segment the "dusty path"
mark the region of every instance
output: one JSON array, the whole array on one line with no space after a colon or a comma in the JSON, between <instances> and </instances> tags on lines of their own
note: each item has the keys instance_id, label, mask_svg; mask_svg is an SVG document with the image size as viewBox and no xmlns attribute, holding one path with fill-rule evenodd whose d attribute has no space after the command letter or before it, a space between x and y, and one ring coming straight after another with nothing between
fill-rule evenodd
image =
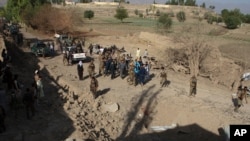
<instances>
[{"instance_id":1,"label":"dusty path","mask_svg":"<svg viewBox=\"0 0 250 141\"><path fill-rule=\"evenodd\" d=\"M239 113L233 112L233 106L231 100L231 96L232 92L223 87L216 86L207 80L202 78L198 78L198 95L194 98L188 98L189 85L188 81L190 77L169 71L168 78L171 82L168 88L160 88L158 75L158 71L152 71L156 76L143 87L137 86L136 87L128 85L125 79L123 80L118 77L112 81L109 77L98 77L100 91L106 91L94 101L89 93L89 81L86 71L83 73L86 78L82 81L78 81L76 73L76 65L70 66L64 66L62 63L62 56L59 55L52 58L39 58L39 63L43 71L46 70L54 81L50 84L58 83L61 87L54 93L59 94L63 97L67 97L69 102L66 102L61 110L66 112L65 114L71 118L74 127L72 133L69 137L76 138L81 138L89 136L89 131L93 134L97 133L101 134L103 128L106 134L106 139L115 139L119 137L124 140L151 140L158 139L162 140L171 139L183 141L188 140L222 140L218 132L219 128L229 124L250 124L250 105L246 103ZM170 125L173 123L178 123L180 127L172 132L151 133L144 128L145 123L150 123L149 126L159 126ZM102 110L102 105L106 103L112 103L115 102L119 104L119 111L113 113L107 112ZM63 86L69 87L69 91L73 91L79 97L77 101L73 101L69 94L63 92ZM151 109L153 112L150 114L152 121L145 117L138 117L142 112L141 108ZM95 58L96 72L98 68L98 59ZM33 37L38 35L25 33L26 37L31 36ZM176 134L183 130L188 134ZM84 63L85 70L87 69L88 63ZM42 37L39 34L39 38L47 38L46 36ZM96 140L101 140L101 138L96 137ZM95 54L93 57L98 58ZM90 137L94 138L95 134ZM27 49L25 52L29 52ZM87 126L90 125L95 127Z\"/></svg>"}]
</instances>

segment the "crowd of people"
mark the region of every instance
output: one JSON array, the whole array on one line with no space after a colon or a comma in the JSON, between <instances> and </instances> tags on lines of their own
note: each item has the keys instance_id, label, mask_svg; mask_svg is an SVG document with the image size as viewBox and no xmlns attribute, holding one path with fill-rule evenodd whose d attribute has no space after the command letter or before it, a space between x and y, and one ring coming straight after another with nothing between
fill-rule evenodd
<instances>
[{"instance_id":1,"label":"crowd of people","mask_svg":"<svg viewBox=\"0 0 250 141\"><path fill-rule=\"evenodd\" d=\"M134 60L131 54L127 54L118 49L114 47L110 47L112 48L104 48L103 51L99 52L98 60L99 64L98 72L98 76L108 77L112 80L119 76L123 80L126 76L129 83L130 84L135 86L138 85L138 84L142 86L148 81L151 79L150 72L152 66L151 61L148 56L148 53L147 48L142 56L140 54L140 49L138 48L136 52ZM94 59L92 59L87 68L89 78L91 78L90 89L92 93L94 98L97 98L98 96L97 90L98 86L98 82L97 78L95 74L96 70ZM161 87L167 86L167 74L166 70L162 65L160 75L161 79L160 83ZM77 68L78 76L79 80L83 80L83 74L84 70L82 61L78 61L80 62L77 64ZM92 52L91 50L93 49L93 45L91 44L89 48L90 52ZM94 54L90 54L91 56Z\"/></svg>"},{"instance_id":2,"label":"crowd of people","mask_svg":"<svg viewBox=\"0 0 250 141\"><path fill-rule=\"evenodd\" d=\"M6 131L5 122L4 123L6 116L6 111L10 110L13 114L14 118L18 118L19 109L25 109L25 111L27 119L31 119L35 114L36 108L39 104L39 102L44 96L42 79L39 71L37 70L35 71L34 76L33 82L30 82L30 85L24 85L24 83L19 80L19 75L17 74L12 73L15 72L14 68L12 65L11 58L8 53L7 49L3 49L2 54L2 60L0 60L0 74L1 78L0 87L1 94L0 113L0 133L4 132Z\"/></svg>"}]
</instances>

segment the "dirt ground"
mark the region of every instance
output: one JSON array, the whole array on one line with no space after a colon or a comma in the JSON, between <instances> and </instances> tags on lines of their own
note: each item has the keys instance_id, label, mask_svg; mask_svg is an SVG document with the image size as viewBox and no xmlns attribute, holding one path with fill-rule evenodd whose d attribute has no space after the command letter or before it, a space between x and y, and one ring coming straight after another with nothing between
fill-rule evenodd
<instances>
[{"instance_id":1,"label":"dirt ground","mask_svg":"<svg viewBox=\"0 0 250 141\"><path fill-rule=\"evenodd\" d=\"M9 128L8 132L0 135L2 138L7 138L18 132L18 136L12 140L65 140L69 141L74 140L100 140L145 141L162 140L189 141L212 140L221 141L225 139L221 134L221 128L231 124L250 124L250 108L249 103L244 105L238 113L233 111L232 94L236 92L231 90L227 87L230 82L225 85L220 85L206 78L198 77L197 96L192 98L188 97L189 89L189 80L190 76L170 70L168 70L168 79L170 83L168 87L161 88L159 84L160 79L158 70L151 70L152 79L143 86L132 86L127 84L126 79L117 78L113 80L108 77L97 76L99 83L99 96L95 101L89 91L89 86L90 80L86 71L89 62L84 62L84 81L79 81L77 77L76 63L72 66L64 66L62 60L62 55L59 53L53 57L40 58L36 59L30 52L28 48L20 48L20 53L15 55L23 58L22 63L16 63L16 65L26 65L22 69L25 73L26 67L33 71L39 66L44 78L46 99L44 103L40 108L39 114L31 121L26 121L24 117L17 120L12 118L6 121ZM141 49L142 54L146 48L149 52L149 56L155 56L160 60L164 58L166 48L174 47L178 47L169 36L162 36L158 34L145 31L138 32L124 31L119 30L117 32L110 27L104 28L92 27L94 30L86 34L86 51L89 43L98 43L104 46L114 44L120 47L124 47L127 52L134 56L137 48ZM221 47L225 43L232 43L226 38L232 34L228 33L218 38L214 37L208 38L215 47ZM22 29L25 38L30 38L37 37L42 39L52 38L30 30L26 32ZM154 132L150 129L154 126L170 126L172 125L179 125L175 128L159 132ZM235 62L226 58L219 56L222 63L214 64L220 67ZM104 107L111 104L118 104L119 111L111 112ZM96 73L98 69L98 55L94 55L89 57L95 58ZM231 77L235 77L224 73L223 78ZM90 36L92 35L105 35L103 36ZM220 51L215 53L220 56ZM28 73L26 77L31 77ZM26 79L25 75L21 79ZM227 79L231 81L235 78ZM22 130L21 134L18 130Z\"/></svg>"}]
</instances>

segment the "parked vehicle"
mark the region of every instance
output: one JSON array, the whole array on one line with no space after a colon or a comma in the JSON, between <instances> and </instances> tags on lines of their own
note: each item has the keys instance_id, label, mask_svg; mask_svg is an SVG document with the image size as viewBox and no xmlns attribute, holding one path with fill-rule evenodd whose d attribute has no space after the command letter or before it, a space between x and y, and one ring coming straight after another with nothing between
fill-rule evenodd
<instances>
[{"instance_id":1,"label":"parked vehicle","mask_svg":"<svg viewBox=\"0 0 250 141\"><path fill-rule=\"evenodd\" d=\"M30 49L31 49L31 52L37 56L41 56L45 57L45 56L50 54L50 50L48 46L43 42L39 41L36 42L32 45Z\"/></svg>"},{"instance_id":2,"label":"parked vehicle","mask_svg":"<svg viewBox=\"0 0 250 141\"><path fill-rule=\"evenodd\" d=\"M69 46L65 48L63 52L67 54L67 53L72 54L72 61L84 61L86 59L86 55L83 50L81 46Z\"/></svg>"}]
</instances>

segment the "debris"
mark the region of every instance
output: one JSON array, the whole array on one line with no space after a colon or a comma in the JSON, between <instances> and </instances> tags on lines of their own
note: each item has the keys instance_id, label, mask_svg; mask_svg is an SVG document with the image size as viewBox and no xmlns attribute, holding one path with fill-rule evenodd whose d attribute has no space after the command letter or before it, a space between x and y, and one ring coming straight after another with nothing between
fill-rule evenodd
<instances>
[{"instance_id":1,"label":"debris","mask_svg":"<svg viewBox=\"0 0 250 141\"><path fill-rule=\"evenodd\" d=\"M173 129L177 127L178 125L175 123L171 124L173 125L167 126L154 126L150 127L150 130L157 132L164 131L169 129Z\"/></svg>"}]
</instances>

